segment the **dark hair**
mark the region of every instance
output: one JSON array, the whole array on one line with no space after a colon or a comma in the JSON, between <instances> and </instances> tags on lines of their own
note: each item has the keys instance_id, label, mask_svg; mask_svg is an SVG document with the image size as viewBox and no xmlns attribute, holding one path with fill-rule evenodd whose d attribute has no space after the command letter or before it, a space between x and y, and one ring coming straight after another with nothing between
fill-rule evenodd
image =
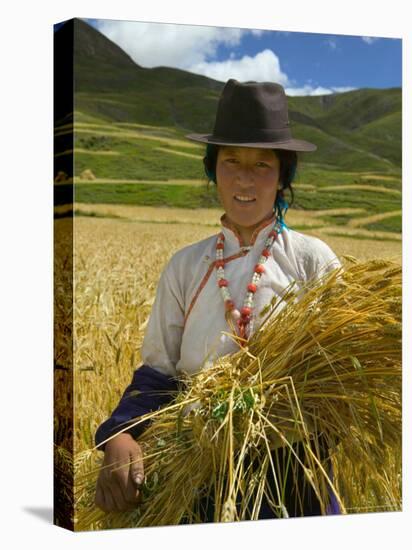
<instances>
[{"instance_id":1,"label":"dark hair","mask_svg":"<svg viewBox=\"0 0 412 550\"><path fill-rule=\"evenodd\" d=\"M278 158L280 163L280 182L281 186L277 193L274 208L280 218L283 218L284 213L288 207L284 195L285 190L289 191L291 198L289 204L293 204L294 194L292 184L296 174L298 159L297 152L288 150L276 149L272 149ZM203 161L205 173L208 179L216 184L216 168L219 145L207 144L206 151Z\"/></svg>"}]
</instances>

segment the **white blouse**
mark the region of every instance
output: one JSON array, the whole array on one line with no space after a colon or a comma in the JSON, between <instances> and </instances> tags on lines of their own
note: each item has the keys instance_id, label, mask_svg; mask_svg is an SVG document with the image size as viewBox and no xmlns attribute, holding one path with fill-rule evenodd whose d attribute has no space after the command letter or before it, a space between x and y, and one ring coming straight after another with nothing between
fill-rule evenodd
<instances>
[{"instance_id":1,"label":"white blouse","mask_svg":"<svg viewBox=\"0 0 412 550\"><path fill-rule=\"evenodd\" d=\"M208 366L218 357L237 351L240 346L224 333L230 333L231 329L225 318L225 310L221 292L217 284L217 276L215 267L217 234L178 250L171 258L162 272L144 338L141 353L143 363L167 375L176 376L183 371L191 375ZM273 298L281 296L286 287L294 280L300 287L308 280L340 265L340 261L327 244L317 238L303 234L285 227L275 240L271 248L272 254L268 258L254 298L254 308L251 326L252 334L264 319L258 314L269 304ZM247 285L251 280L256 265L275 221L275 217L265 221L255 230L249 247L243 247L242 237L223 215L221 219L222 231L225 237L224 257L225 265L225 277L229 282L230 293L238 309L242 308Z\"/></svg>"}]
</instances>

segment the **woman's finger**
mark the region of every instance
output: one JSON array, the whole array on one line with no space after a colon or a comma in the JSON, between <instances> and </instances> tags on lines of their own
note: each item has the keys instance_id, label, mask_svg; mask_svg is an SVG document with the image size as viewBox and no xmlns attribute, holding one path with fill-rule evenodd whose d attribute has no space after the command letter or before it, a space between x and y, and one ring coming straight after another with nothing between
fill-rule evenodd
<instances>
[{"instance_id":1,"label":"woman's finger","mask_svg":"<svg viewBox=\"0 0 412 550\"><path fill-rule=\"evenodd\" d=\"M104 493L100 484L101 483L98 483L96 488L95 499L95 505L99 508L105 512L108 512L107 505L105 501L105 498Z\"/></svg>"},{"instance_id":2,"label":"woman's finger","mask_svg":"<svg viewBox=\"0 0 412 550\"><path fill-rule=\"evenodd\" d=\"M129 508L129 504L126 499L126 484L123 484L123 481L117 477L114 477L110 487L112 496L118 511L123 511Z\"/></svg>"},{"instance_id":3,"label":"woman's finger","mask_svg":"<svg viewBox=\"0 0 412 550\"><path fill-rule=\"evenodd\" d=\"M114 481L122 486L126 487L128 477L129 477L130 466L130 462L129 457L123 456L112 465L112 469L110 472L110 483L113 483Z\"/></svg>"},{"instance_id":4,"label":"woman's finger","mask_svg":"<svg viewBox=\"0 0 412 550\"><path fill-rule=\"evenodd\" d=\"M118 511L118 509L114 499L112 495L111 488L109 485L103 488L104 493L104 497L106 505L106 511L109 512L114 511Z\"/></svg>"},{"instance_id":5,"label":"woman's finger","mask_svg":"<svg viewBox=\"0 0 412 550\"><path fill-rule=\"evenodd\" d=\"M143 483L144 479L144 474L143 457L141 449L139 445L137 445L136 450L131 452L130 461L130 472L132 479L137 486L138 487Z\"/></svg>"},{"instance_id":6,"label":"woman's finger","mask_svg":"<svg viewBox=\"0 0 412 550\"><path fill-rule=\"evenodd\" d=\"M136 507L139 501L140 492L139 488L136 487L136 484L131 475L129 475L126 488L126 492L125 496L126 500L130 507Z\"/></svg>"}]
</instances>

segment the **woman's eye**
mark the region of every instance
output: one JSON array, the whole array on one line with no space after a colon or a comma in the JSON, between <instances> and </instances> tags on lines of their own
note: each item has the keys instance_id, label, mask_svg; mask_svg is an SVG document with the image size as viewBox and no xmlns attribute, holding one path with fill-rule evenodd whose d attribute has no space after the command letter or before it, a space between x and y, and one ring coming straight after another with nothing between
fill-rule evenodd
<instances>
[{"instance_id":1,"label":"woman's eye","mask_svg":"<svg viewBox=\"0 0 412 550\"><path fill-rule=\"evenodd\" d=\"M266 163L267 162L262 161L259 161L255 163L257 167L266 168L270 166ZM239 163L238 159L234 158L228 158L224 160L227 163L233 164L237 164Z\"/></svg>"},{"instance_id":2,"label":"woman's eye","mask_svg":"<svg viewBox=\"0 0 412 550\"><path fill-rule=\"evenodd\" d=\"M226 162L235 163L239 162L238 161L238 160L233 158L232 158L225 159ZM255 164L263 166L268 166L268 164L262 161L259 161Z\"/></svg>"}]
</instances>

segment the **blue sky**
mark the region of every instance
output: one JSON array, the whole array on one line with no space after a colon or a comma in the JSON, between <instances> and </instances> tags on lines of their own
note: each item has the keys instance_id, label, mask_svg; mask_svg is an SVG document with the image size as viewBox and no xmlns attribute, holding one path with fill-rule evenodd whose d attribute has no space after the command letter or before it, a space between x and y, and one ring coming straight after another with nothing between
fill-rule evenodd
<instances>
[{"instance_id":1,"label":"blue sky","mask_svg":"<svg viewBox=\"0 0 412 550\"><path fill-rule=\"evenodd\" d=\"M135 62L144 67L168 66L186 70L224 82L231 77L240 80L269 80L278 82L284 86L288 95L317 95L368 87L375 88L401 87L402 83L402 39L388 38L246 29L193 25L86 19L92 25L127 52Z\"/></svg>"}]
</instances>

